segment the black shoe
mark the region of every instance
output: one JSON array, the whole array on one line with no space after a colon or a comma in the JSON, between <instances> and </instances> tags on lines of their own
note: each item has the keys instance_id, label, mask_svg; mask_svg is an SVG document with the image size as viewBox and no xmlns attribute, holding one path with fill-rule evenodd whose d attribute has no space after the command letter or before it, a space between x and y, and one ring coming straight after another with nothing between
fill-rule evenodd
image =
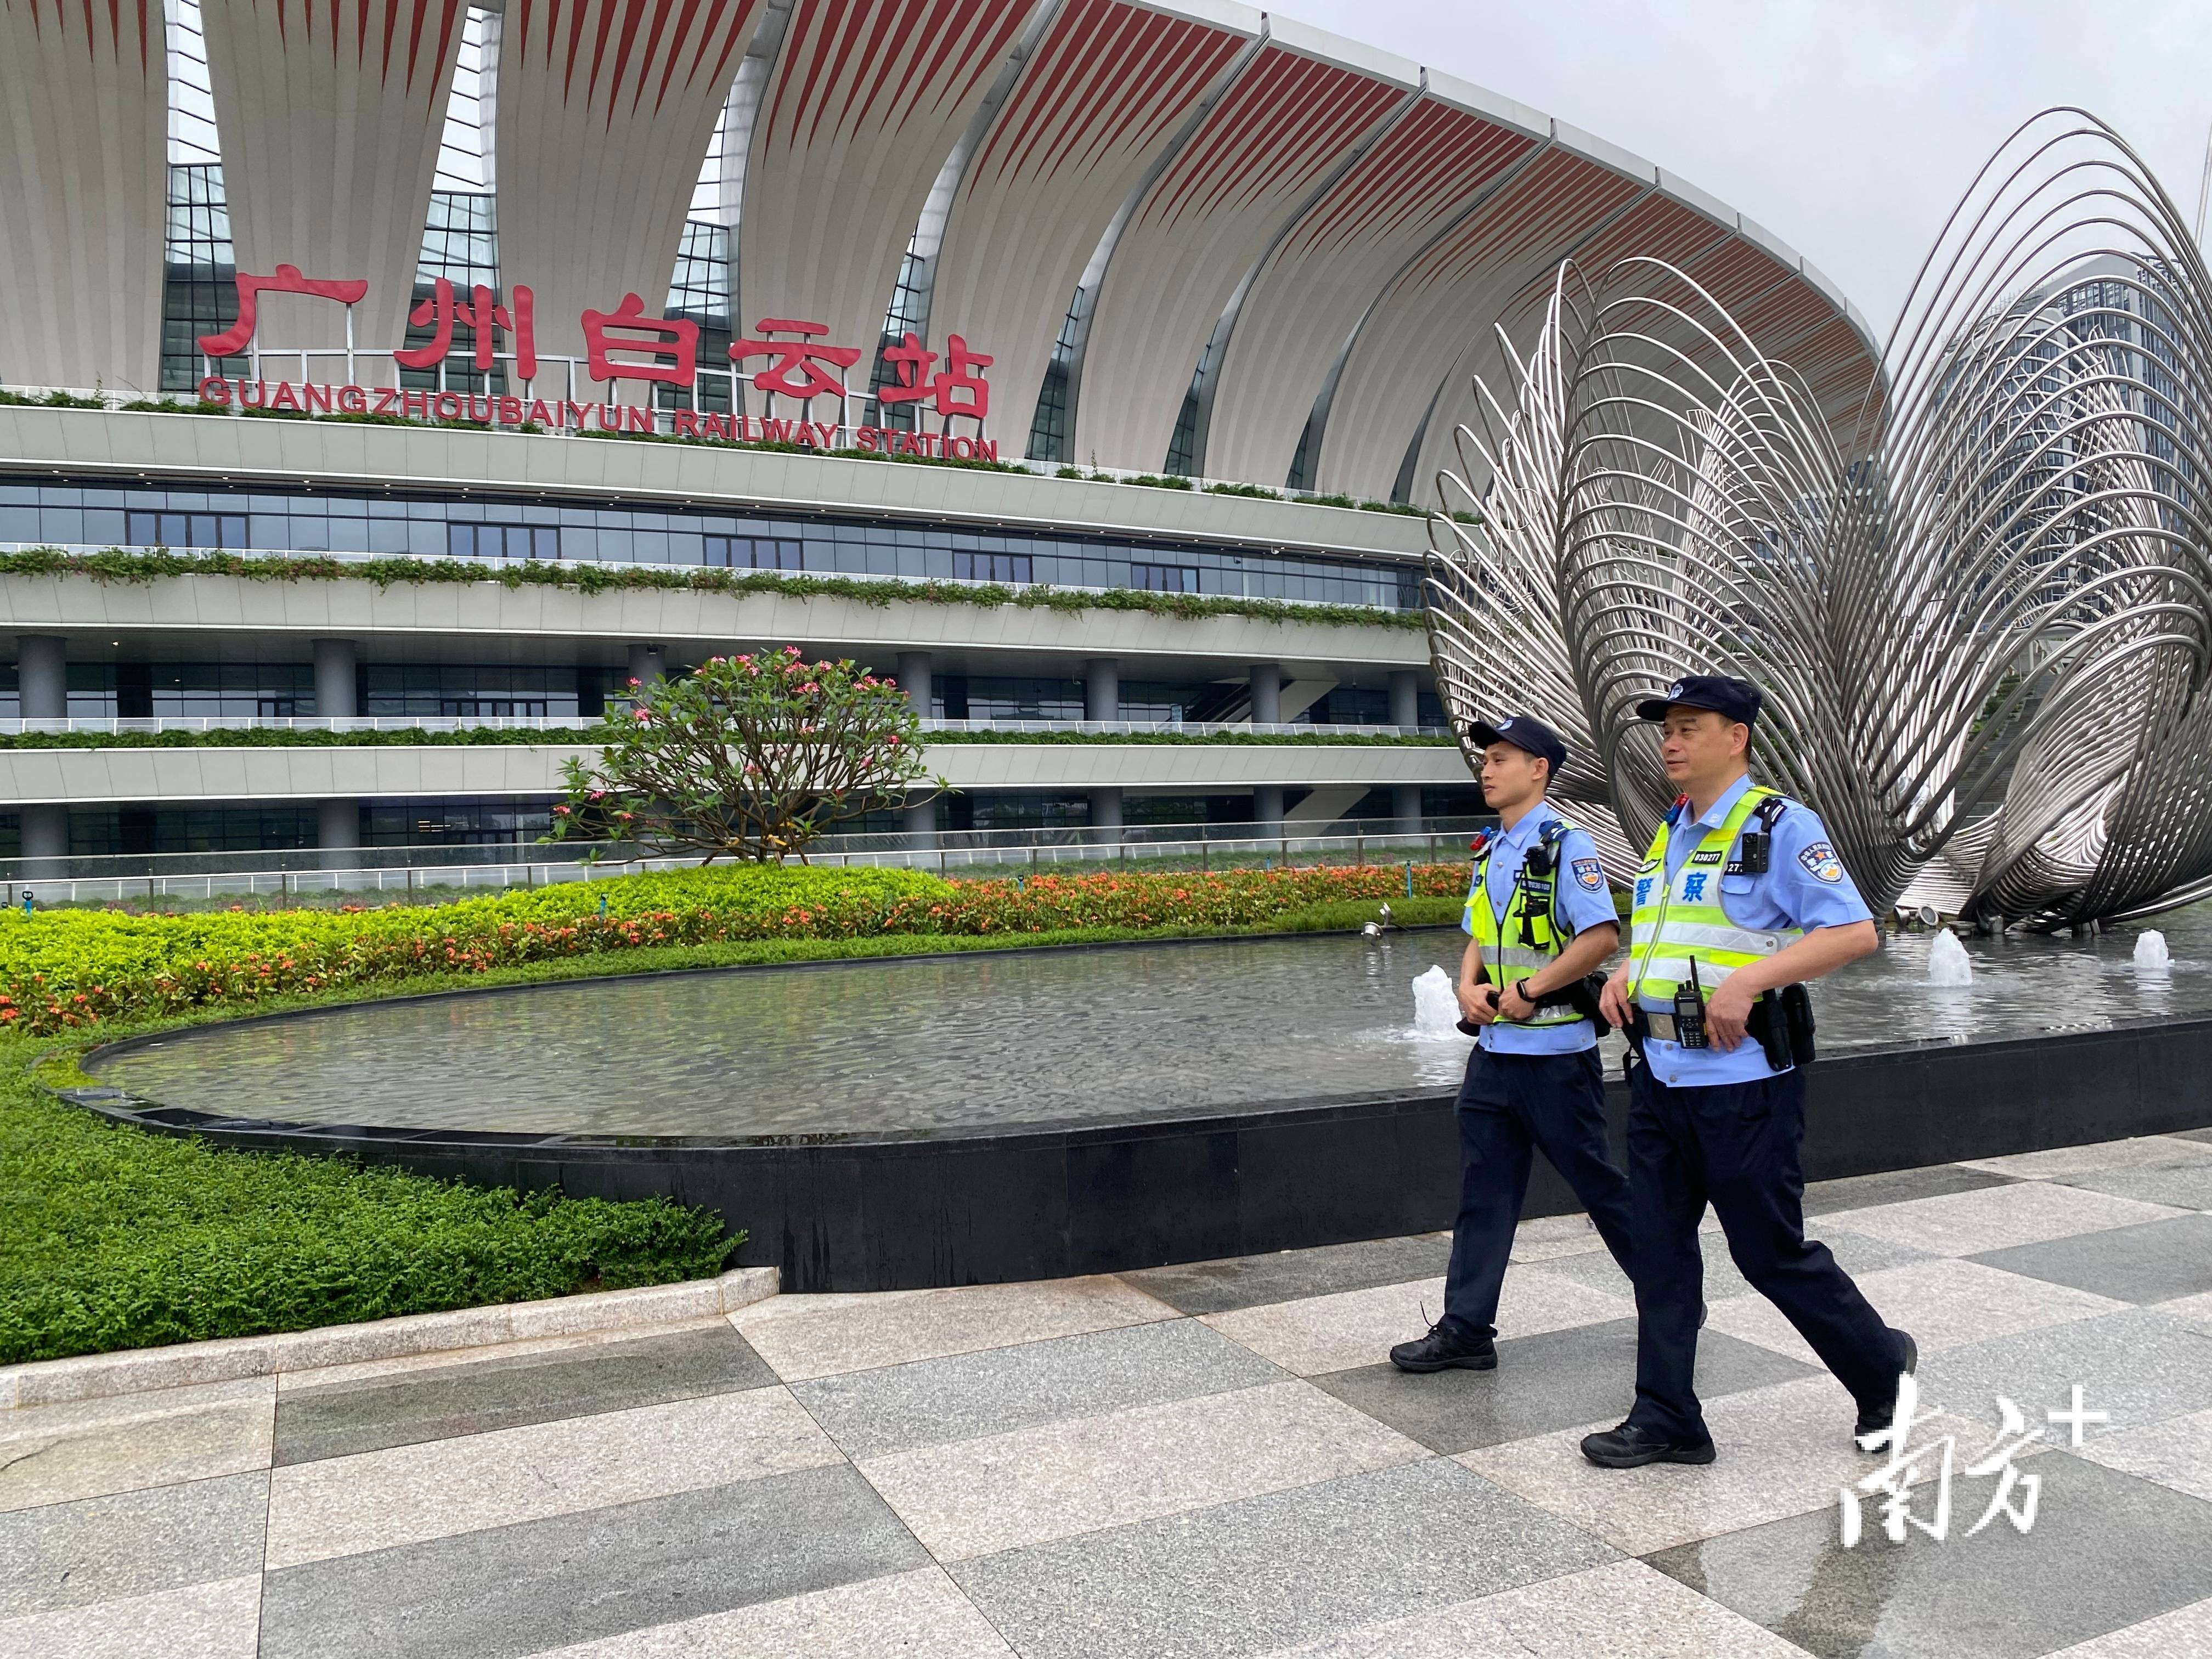
<instances>
[{"instance_id":1,"label":"black shoe","mask_svg":"<svg viewBox=\"0 0 2212 1659\"><path fill-rule=\"evenodd\" d=\"M1619 1468L1636 1468L1660 1461L1703 1466L1715 1462L1716 1451L1711 1438L1694 1442L1674 1442L1647 1433L1626 1421L1614 1430L1589 1435L1581 1443L1582 1452L1590 1462L1603 1467Z\"/></svg>"},{"instance_id":2,"label":"black shoe","mask_svg":"<svg viewBox=\"0 0 2212 1659\"><path fill-rule=\"evenodd\" d=\"M1896 1397L1893 1391L1888 1404L1879 1409L1861 1408L1854 1431L1854 1438L1863 1445L1865 1437L1882 1433L1890 1428L1894 1419ZM1917 1343L1908 1334L1897 1330L1902 1351L1900 1370L1906 1374L1917 1373Z\"/></svg>"},{"instance_id":3,"label":"black shoe","mask_svg":"<svg viewBox=\"0 0 2212 1659\"><path fill-rule=\"evenodd\" d=\"M1467 1336L1447 1321L1438 1321L1424 1338L1395 1346L1389 1352L1390 1361L1401 1370L1416 1373L1428 1373L1452 1368L1486 1370L1496 1368L1497 1356L1492 1338Z\"/></svg>"}]
</instances>

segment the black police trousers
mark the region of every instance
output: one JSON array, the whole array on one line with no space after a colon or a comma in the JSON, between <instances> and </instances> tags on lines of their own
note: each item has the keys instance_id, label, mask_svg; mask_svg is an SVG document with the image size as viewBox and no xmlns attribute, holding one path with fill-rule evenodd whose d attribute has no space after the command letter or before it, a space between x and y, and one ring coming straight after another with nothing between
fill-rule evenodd
<instances>
[{"instance_id":1,"label":"black police trousers","mask_svg":"<svg viewBox=\"0 0 2212 1659\"><path fill-rule=\"evenodd\" d=\"M1669 1088L1639 1064L1630 1067L1629 1178L1638 1267L1634 1274L1639 1322L1636 1401L1628 1420L1641 1431L1679 1441L1709 1438L1692 1382L1704 1285L1698 1227L1710 1200L1736 1267L1751 1285L1774 1304L1863 1408L1883 1409L1893 1401L1903 1358L1901 1344L1824 1244L1803 1237L1801 1147L1807 1085L1802 1069L1748 1083Z\"/></svg>"},{"instance_id":2,"label":"black police trousers","mask_svg":"<svg viewBox=\"0 0 2212 1659\"><path fill-rule=\"evenodd\" d=\"M1444 1295L1444 1317L1470 1335L1493 1336L1500 1290L1530 1175L1532 1146L1540 1148L1586 1209L1624 1273L1631 1273L1630 1206L1626 1177L1608 1161L1601 1059L1595 1048L1561 1055L1496 1054L1478 1046L1470 1055L1455 1113L1462 1153L1462 1188Z\"/></svg>"}]
</instances>

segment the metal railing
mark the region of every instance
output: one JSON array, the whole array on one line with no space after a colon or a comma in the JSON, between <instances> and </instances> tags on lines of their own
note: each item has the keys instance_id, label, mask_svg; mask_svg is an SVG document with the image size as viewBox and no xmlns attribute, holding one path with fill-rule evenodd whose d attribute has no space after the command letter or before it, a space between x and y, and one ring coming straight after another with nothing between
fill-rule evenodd
<instances>
[{"instance_id":1,"label":"metal railing","mask_svg":"<svg viewBox=\"0 0 2212 1659\"><path fill-rule=\"evenodd\" d=\"M596 722L598 715L421 715L346 717L282 717L236 715L125 717L0 718L0 735L152 735L239 731L365 732L450 732L473 730L532 732L580 730ZM1449 736L1441 729L1365 724L1215 722L1151 720L1093 721L1015 719L932 720L921 721L924 732L1038 734L1231 736L1411 738Z\"/></svg>"},{"instance_id":2,"label":"metal railing","mask_svg":"<svg viewBox=\"0 0 2212 1659\"><path fill-rule=\"evenodd\" d=\"M20 907L27 890L40 903L163 902L342 894L429 902L459 895L699 866L699 856L627 859L603 843L518 843L0 859L0 902ZM1190 824L831 836L809 847L806 861L818 867L915 867L943 874L1068 873L1109 866L1180 864L1201 870L1296 864L1352 864L1451 861L1464 855L1466 836L1493 819L1455 817L1423 819L1418 830L1390 829L1389 819L1323 825Z\"/></svg>"}]
</instances>

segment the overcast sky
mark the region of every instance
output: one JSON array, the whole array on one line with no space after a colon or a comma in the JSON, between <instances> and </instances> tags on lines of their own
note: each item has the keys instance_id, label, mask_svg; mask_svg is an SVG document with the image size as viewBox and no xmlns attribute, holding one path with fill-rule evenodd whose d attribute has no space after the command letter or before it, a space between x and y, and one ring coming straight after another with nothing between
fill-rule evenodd
<instances>
[{"instance_id":1,"label":"overcast sky","mask_svg":"<svg viewBox=\"0 0 2212 1659\"><path fill-rule=\"evenodd\" d=\"M2212 3L2196 0L1865 0L1755 4L1732 0L1291 0L1280 12L1502 93L1632 150L1717 196L1780 236L1843 287L1883 340L1932 240L1982 161L2021 121L2051 104L2079 104L2110 122L2142 155L2193 223L2212 104Z\"/></svg>"}]
</instances>

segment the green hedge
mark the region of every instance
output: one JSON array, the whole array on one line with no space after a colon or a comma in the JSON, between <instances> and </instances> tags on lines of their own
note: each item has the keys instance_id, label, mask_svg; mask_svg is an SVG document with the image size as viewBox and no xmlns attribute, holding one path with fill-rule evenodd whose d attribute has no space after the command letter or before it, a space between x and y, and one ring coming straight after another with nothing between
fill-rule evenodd
<instances>
[{"instance_id":1,"label":"green hedge","mask_svg":"<svg viewBox=\"0 0 2212 1659\"><path fill-rule=\"evenodd\" d=\"M726 1237L719 1216L659 1200L622 1202L484 1189L329 1158L218 1150L204 1143L111 1125L45 1094L26 1073L31 1044L0 1042L0 1364L214 1338L231 1337L712 1276L744 1236Z\"/></svg>"},{"instance_id":2,"label":"green hedge","mask_svg":"<svg viewBox=\"0 0 2212 1659\"><path fill-rule=\"evenodd\" d=\"M1075 929L1110 928L1120 937L1265 929L1286 915L1317 905L1397 899L1407 895L1407 865L1200 871L1166 870L953 882L908 870L778 866L714 867L560 884L434 905L155 913L82 909L0 913L0 1030L44 1033L337 994L359 994L439 975L477 979L610 954L722 949L747 941L855 939L884 937L1057 936ZM1467 877L1456 863L1410 866L1415 892L1449 899L1462 891Z\"/></svg>"},{"instance_id":3,"label":"green hedge","mask_svg":"<svg viewBox=\"0 0 2212 1659\"><path fill-rule=\"evenodd\" d=\"M968 584L932 580L914 581L704 568L576 564L528 560L493 565L469 561L409 556L348 561L329 556L112 548L88 554L47 546L0 555L0 575L84 575L99 581L133 584L206 574L273 582L364 580L377 586L498 583L511 589L547 586L592 593L645 589L849 599L878 607L909 603L1042 609L1073 614L1099 611L1143 612L1193 620L1220 616L1247 617L1275 623L1425 629L1425 612L1340 604L1295 604L1281 600L1124 589L1073 590L1042 585Z\"/></svg>"},{"instance_id":4,"label":"green hedge","mask_svg":"<svg viewBox=\"0 0 2212 1659\"><path fill-rule=\"evenodd\" d=\"M0 733L0 750L107 750L128 748L239 747L591 745L595 741L591 726L553 728L465 727L450 732L416 729L341 731L264 727L216 727L204 732L77 732ZM1195 744L1319 746L1451 746L1453 739L1441 735L1376 735L1318 733L1310 736L1247 732L1152 732L1120 734L1061 731L1036 732L979 731L925 732L925 746L1001 744L1181 745Z\"/></svg>"}]
</instances>

